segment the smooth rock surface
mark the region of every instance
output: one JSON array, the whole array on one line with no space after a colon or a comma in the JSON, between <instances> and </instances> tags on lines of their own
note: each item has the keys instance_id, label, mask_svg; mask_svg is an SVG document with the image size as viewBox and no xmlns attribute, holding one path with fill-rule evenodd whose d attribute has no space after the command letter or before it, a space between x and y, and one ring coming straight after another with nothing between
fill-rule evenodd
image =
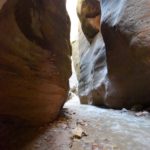
<instances>
[{"instance_id":1,"label":"smooth rock surface","mask_svg":"<svg viewBox=\"0 0 150 150\"><path fill-rule=\"evenodd\" d=\"M8 0L0 2L0 117L23 119L33 124L42 124L51 121L55 119L67 98L68 86L68 80L71 74L71 64L70 59L71 51L69 39L70 23L68 15L66 11L65 0L41 0L36 0L32 1L28 0Z\"/></svg>"},{"instance_id":2,"label":"smooth rock surface","mask_svg":"<svg viewBox=\"0 0 150 150\"><path fill-rule=\"evenodd\" d=\"M101 3L101 11L102 33L106 47L106 52L108 72L108 79L106 87L107 94L106 99L107 104L109 107L118 108L126 107L129 108L134 105L142 105L147 108L150 104L150 69L149 71L150 65L150 27L149 29L150 23L150 0L129 0L131 1L123 0L119 0L121 1L116 0L112 1L102 0Z\"/></svg>"},{"instance_id":3,"label":"smooth rock surface","mask_svg":"<svg viewBox=\"0 0 150 150\"><path fill-rule=\"evenodd\" d=\"M149 10L150 2L147 0L137 1L133 0L129 1L125 0L121 0L118 2L117 0L111 1L104 0L100 1L101 5L101 10L98 11L101 17L101 22L99 26L101 26L101 30L99 34L101 38L94 33L90 41L88 37L88 31L90 34L90 30L84 31L86 25L87 25L86 21L82 21L82 19L80 19L84 35L90 43L84 42L79 42L80 62L80 73L79 90L79 94L82 103L88 103L93 104L99 106L104 105L111 108L115 108L119 109L124 107L127 108L131 108L136 105L142 105L142 107L149 107L150 103L150 86L150 70L149 72L150 64L150 32L149 28L150 22L150 8ZM89 0L82 1L83 6L79 14L79 18L81 18L89 13L91 13L93 9L88 10L89 6L98 10L98 7L95 5L88 5L93 3ZM79 35L79 39L83 40L83 34ZM95 26L98 25L94 21Z\"/></svg>"},{"instance_id":4,"label":"smooth rock surface","mask_svg":"<svg viewBox=\"0 0 150 150\"><path fill-rule=\"evenodd\" d=\"M85 35L89 42L91 42L95 35L99 32L100 28L100 8L99 1L95 0L78 0L77 7L77 13L80 20L82 29Z\"/></svg>"},{"instance_id":5,"label":"smooth rock surface","mask_svg":"<svg viewBox=\"0 0 150 150\"><path fill-rule=\"evenodd\" d=\"M81 103L86 104L91 104L99 106L105 105L105 94L106 96L105 86L107 70L106 61L105 46L100 30L100 19L101 13L100 15L99 1L95 0L94 1L88 0L79 0L77 9L79 18L80 20L81 26L79 26L79 30L78 49L75 50L80 52L79 53L79 59L80 69L76 68L75 67L78 76L79 82L79 94ZM92 36L88 36L90 35L92 30L96 32L92 32ZM76 63L78 61L77 60L73 58ZM87 29L90 28L91 30ZM96 19L99 18L98 20Z\"/></svg>"},{"instance_id":6,"label":"smooth rock surface","mask_svg":"<svg viewBox=\"0 0 150 150\"><path fill-rule=\"evenodd\" d=\"M105 87L102 85L105 83L105 79L107 72L106 60L105 47L101 33L98 33L93 40L92 43L89 48L82 53L80 60L80 71L79 90L79 94L81 102L81 103L88 104L86 103L91 104L99 106L105 104L104 100L105 98Z\"/></svg>"}]
</instances>

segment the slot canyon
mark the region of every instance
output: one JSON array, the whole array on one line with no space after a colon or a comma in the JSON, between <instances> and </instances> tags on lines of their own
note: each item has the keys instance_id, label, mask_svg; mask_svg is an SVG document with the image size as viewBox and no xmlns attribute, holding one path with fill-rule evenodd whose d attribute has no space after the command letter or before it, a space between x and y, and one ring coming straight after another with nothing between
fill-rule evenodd
<instances>
[{"instance_id":1,"label":"slot canyon","mask_svg":"<svg viewBox=\"0 0 150 150\"><path fill-rule=\"evenodd\" d=\"M0 150L150 150L150 145L150 60L150 0L0 0Z\"/></svg>"}]
</instances>

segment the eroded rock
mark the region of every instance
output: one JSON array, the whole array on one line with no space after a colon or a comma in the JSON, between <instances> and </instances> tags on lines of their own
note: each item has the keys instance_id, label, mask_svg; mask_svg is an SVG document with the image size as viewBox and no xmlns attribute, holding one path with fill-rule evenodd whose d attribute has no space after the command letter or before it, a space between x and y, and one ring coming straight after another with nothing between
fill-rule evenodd
<instances>
[{"instance_id":1,"label":"eroded rock","mask_svg":"<svg viewBox=\"0 0 150 150\"><path fill-rule=\"evenodd\" d=\"M81 22L82 29L85 35L89 42L91 42L95 35L99 32L100 26L100 8L99 1L95 0L78 0L77 7L77 13Z\"/></svg>"},{"instance_id":2,"label":"eroded rock","mask_svg":"<svg viewBox=\"0 0 150 150\"><path fill-rule=\"evenodd\" d=\"M95 16L100 18L100 13L99 2L96 0L92 1L88 0L78 1L78 12L81 24L81 27L79 29L79 40L78 45L79 43L80 64L79 83L79 94L81 102L81 103L86 104L100 105L104 105L105 91L105 86L103 85L105 82L105 78L107 73L106 58L105 51L105 47L101 33L99 29L100 29L100 19L99 21L94 23L95 17ZM87 25L92 29L93 29L97 32L93 32L93 36L89 38L89 37L84 30ZM94 25L92 26L88 20L88 16L90 16L90 19L93 20ZM96 30L95 30L94 26L97 26ZM88 34L91 30L87 30ZM82 19L83 17L85 20L84 22Z\"/></svg>"},{"instance_id":3,"label":"eroded rock","mask_svg":"<svg viewBox=\"0 0 150 150\"><path fill-rule=\"evenodd\" d=\"M102 23L102 32L106 47L106 52L108 71L108 75L107 94L106 100L109 107L118 108L125 107L129 108L134 105L138 105L149 106L150 104L150 85L149 87L150 81L150 70L149 72L150 64L150 30L149 25L150 27L150 10L149 8L150 4L149 0L132 0L128 1L120 0L121 1L116 0L112 1L103 0L101 1Z\"/></svg>"},{"instance_id":4,"label":"eroded rock","mask_svg":"<svg viewBox=\"0 0 150 150\"><path fill-rule=\"evenodd\" d=\"M104 105L105 93L105 86L104 88L105 79L107 72L106 59L105 50L105 46L102 38L101 33L98 33L93 40L93 41L89 48L85 51L83 53L80 59L80 65L81 74L80 72L79 91L80 99L82 103L87 104L87 103L95 105Z\"/></svg>"},{"instance_id":5,"label":"eroded rock","mask_svg":"<svg viewBox=\"0 0 150 150\"><path fill-rule=\"evenodd\" d=\"M70 25L69 19L65 7L65 0L48 0L36 0L32 1L28 0L7 0L5 4L0 6L2 6L0 12L0 116L10 116L16 118L20 118L34 124L46 123L55 119L64 103L67 97L68 87L68 79L71 73L71 68L70 57L71 51L69 39Z\"/></svg>"},{"instance_id":6,"label":"eroded rock","mask_svg":"<svg viewBox=\"0 0 150 150\"><path fill-rule=\"evenodd\" d=\"M86 16L89 16L88 13L91 14L98 11L97 5L92 5L98 1L83 0L81 6L78 12L82 27L83 32L87 39L88 39L89 43L79 43L80 59L80 73L79 90L79 94L81 98L81 103L88 103L96 105L104 105L113 108L130 108L136 105L140 105L143 107L148 107L150 104L149 96L150 90L149 83L150 85L150 73L149 69L150 65L149 59L150 61L150 32L149 28L150 22L150 12L149 8L150 4L148 0L139 1L139 0L135 2L135 0L127 1L122 0L118 2L117 0L112 1L102 0L101 3L101 10L99 10L99 16L101 16L101 30L98 34L94 34L90 39L87 33L90 33L90 30L86 30L87 32L84 31L87 25L93 29L94 26L89 26L90 23L87 20ZM94 23L95 27L98 24ZM79 33L79 38L82 37ZM82 21L85 19L87 21Z\"/></svg>"}]
</instances>

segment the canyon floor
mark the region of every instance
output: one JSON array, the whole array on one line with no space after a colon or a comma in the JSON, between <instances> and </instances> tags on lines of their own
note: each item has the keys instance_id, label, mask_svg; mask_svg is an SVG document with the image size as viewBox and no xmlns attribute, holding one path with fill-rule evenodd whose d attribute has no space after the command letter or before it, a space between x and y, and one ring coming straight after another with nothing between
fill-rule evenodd
<instances>
[{"instance_id":1,"label":"canyon floor","mask_svg":"<svg viewBox=\"0 0 150 150\"><path fill-rule=\"evenodd\" d=\"M149 135L150 127L150 114L147 112L142 112L136 113L125 109L121 110L103 109L88 105L80 105L78 97L74 95L71 100L66 103L62 111L60 116L54 123L45 125L45 126L38 128L24 127L16 125L11 122L1 121L0 126L0 150L61 150L150 150L150 133Z\"/></svg>"}]
</instances>

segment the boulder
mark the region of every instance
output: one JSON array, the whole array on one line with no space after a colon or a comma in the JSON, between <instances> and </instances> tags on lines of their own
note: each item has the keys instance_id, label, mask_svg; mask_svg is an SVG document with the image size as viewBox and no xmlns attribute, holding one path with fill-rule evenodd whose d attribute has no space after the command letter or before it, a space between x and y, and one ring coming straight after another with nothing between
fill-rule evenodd
<instances>
[{"instance_id":1,"label":"boulder","mask_svg":"<svg viewBox=\"0 0 150 150\"><path fill-rule=\"evenodd\" d=\"M78 0L77 7L77 12L79 19L81 23L82 30L86 37L89 42L92 42L92 40L99 31L100 27L100 8L99 1L97 0Z\"/></svg>"},{"instance_id":2,"label":"boulder","mask_svg":"<svg viewBox=\"0 0 150 150\"><path fill-rule=\"evenodd\" d=\"M57 116L64 103L67 98L69 85L68 80L71 74L71 64L70 57L71 53L70 38L69 36L70 32L70 23L68 15L66 11L65 0L32 0L4 0L0 2L0 117L18 118L31 123L31 124L38 125L54 120Z\"/></svg>"}]
</instances>

